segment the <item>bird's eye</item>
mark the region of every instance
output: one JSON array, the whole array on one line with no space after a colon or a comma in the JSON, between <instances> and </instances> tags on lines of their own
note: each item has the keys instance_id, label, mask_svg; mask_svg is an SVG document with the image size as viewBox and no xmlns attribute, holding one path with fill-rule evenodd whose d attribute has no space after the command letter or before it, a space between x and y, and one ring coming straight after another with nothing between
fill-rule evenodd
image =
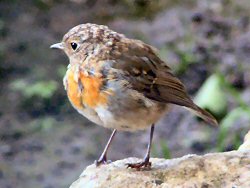
<instances>
[{"instance_id":1,"label":"bird's eye","mask_svg":"<svg viewBox=\"0 0 250 188\"><path fill-rule=\"evenodd\" d=\"M71 45L72 49L75 50L76 50L78 45L76 44L78 43L72 42Z\"/></svg>"}]
</instances>

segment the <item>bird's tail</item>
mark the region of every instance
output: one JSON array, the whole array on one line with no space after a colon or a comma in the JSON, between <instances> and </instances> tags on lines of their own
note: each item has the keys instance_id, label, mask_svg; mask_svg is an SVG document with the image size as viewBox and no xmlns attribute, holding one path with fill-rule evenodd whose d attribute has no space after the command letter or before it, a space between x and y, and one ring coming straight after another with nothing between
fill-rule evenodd
<instances>
[{"instance_id":1,"label":"bird's tail","mask_svg":"<svg viewBox=\"0 0 250 188\"><path fill-rule=\"evenodd\" d=\"M196 105L197 104L192 103L194 104L190 107L188 107L188 109L195 113L198 117L202 118L203 120L209 124L214 126L218 126L218 122L217 121L210 113Z\"/></svg>"}]
</instances>

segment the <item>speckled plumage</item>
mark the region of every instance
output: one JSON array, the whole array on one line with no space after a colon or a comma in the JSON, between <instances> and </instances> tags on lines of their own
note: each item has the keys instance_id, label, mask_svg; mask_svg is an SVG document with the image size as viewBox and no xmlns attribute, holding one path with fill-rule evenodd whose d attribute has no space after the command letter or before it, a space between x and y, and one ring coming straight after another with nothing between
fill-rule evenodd
<instances>
[{"instance_id":1,"label":"speckled plumage","mask_svg":"<svg viewBox=\"0 0 250 188\"><path fill-rule=\"evenodd\" d=\"M77 111L95 123L105 127L119 130L130 131L143 130L155 123L161 118L168 108L169 104L175 104L189 108L206 121L211 124L217 125L216 120L207 112L195 105L189 96L180 80L171 73L171 69L157 55L157 50L141 41L127 38L123 35L111 30L106 26L93 24L82 24L71 29L63 38L62 42L51 47L63 49L69 58L70 62L64 81L65 88L70 101Z\"/></svg>"}]
</instances>

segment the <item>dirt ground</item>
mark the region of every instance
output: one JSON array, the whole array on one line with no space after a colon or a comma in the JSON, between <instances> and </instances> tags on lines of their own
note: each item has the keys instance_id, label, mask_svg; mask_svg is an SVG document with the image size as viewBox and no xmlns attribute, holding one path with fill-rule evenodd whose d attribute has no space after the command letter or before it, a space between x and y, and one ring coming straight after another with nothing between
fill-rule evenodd
<instances>
[{"instance_id":1,"label":"dirt ground","mask_svg":"<svg viewBox=\"0 0 250 188\"><path fill-rule=\"evenodd\" d=\"M134 0L69 0L29 0L25 1L11 0L0 0L0 7L0 145L0 188L57 188L69 186L80 174L83 169L94 161L101 153L111 132L90 122L75 111L68 101L62 83L62 79L68 63L67 57L62 52L49 50L50 45L61 40L62 36L75 25L88 22L107 25L111 28L130 37L140 39L158 48L160 56L165 60L175 73L185 84L191 96L196 97L198 92L210 75L219 74L222 78L222 84L216 88L222 92L218 95L223 96L210 110L223 126L217 129L208 126L186 110L175 106L170 111L157 125L154 139L153 152L153 157L178 157L190 153L204 154L208 152L223 151L236 149L250 125L249 113L250 95L250 28L249 23L250 13L250 5L248 0L231 1L227 0L191 0L185 1L161 0L156 1ZM143 157L149 136L148 131L133 133L122 132L118 133L111 147L108 158L115 160L131 156ZM215 91L210 88L207 96L214 96Z\"/></svg>"}]
</instances>

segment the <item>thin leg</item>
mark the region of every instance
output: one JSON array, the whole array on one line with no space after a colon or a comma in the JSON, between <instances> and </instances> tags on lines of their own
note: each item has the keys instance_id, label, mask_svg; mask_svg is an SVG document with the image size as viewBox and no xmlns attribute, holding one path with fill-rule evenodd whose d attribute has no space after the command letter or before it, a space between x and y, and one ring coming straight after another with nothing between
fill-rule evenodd
<instances>
[{"instance_id":1,"label":"thin leg","mask_svg":"<svg viewBox=\"0 0 250 188\"><path fill-rule=\"evenodd\" d=\"M103 164L107 163L107 152L113 139L115 135L117 130L115 129L114 129L105 147L103 152L100 157L97 161L95 161L96 166L100 166L98 165Z\"/></svg>"},{"instance_id":2,"label":"thin leg","mask_svg":"<svg viewBox=\"0 0 250 188\"><path fill-rule=\"evenodd\" d=\"M149 161L150 157L150 153L152 142L154 130L154 123L151 127L150 135L150 139L148 145L146 154L143 161L142 162L129 164L128 165L129 168L134 168L139 170L139 169L143 167L150 168L151 166L151 162Z\"/></svg>"}]
</instances>

